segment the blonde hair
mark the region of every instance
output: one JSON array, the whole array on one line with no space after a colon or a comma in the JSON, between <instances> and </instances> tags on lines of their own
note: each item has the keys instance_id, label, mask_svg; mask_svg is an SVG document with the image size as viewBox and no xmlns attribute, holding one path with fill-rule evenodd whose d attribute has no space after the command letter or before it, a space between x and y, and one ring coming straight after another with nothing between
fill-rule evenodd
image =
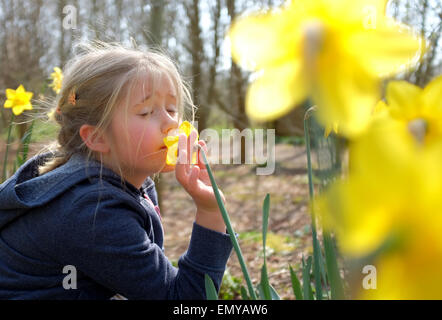
<instances>
[{"instance_id":1,"label":"blonde hair","mask_svg":"<svg viewBox=\"0 0 442 320\"><path fill-rule=\"evenodd\" d=\"M172 82L177 92L178 119L190 118L193 122L195 110L188 85L183 79L173 61L165 54L157 50L144 50L125 47L120 44L95 41L93 42L84 42L76 45L77 53L66 65L63 71L63 80L61 89L55 100L55 104L50 107L55 111L53 115L54 119L60 126L54 156L39 167L39 174L43 175L66 163L73 154L78 152L83 154L88 158L101 159L100 155L89 149L80 136L79 130L83 124L93 125L95 129L94 134L99 134L107 131L110 125L113 114L117 106L129 96L140 77L147 74L153 83L154 89L157 84L161 75L166 75ZM119 169L121 177L121 167L117 165Z\"/></svg>"}]
</instances>

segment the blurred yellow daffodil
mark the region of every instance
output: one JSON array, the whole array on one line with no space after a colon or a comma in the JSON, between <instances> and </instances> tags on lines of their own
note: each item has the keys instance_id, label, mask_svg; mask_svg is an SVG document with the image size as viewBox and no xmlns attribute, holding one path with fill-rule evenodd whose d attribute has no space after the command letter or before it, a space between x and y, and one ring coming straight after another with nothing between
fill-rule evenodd
<instances>
[{"instance_id":1,"label":"blurred yellow daffodil","mask_svg":"<svg viewBox=\"0 0 442 320\"><path fill-rule=\"evenodd\" d=\"M249 87L246 98L246 112L250 117L259 121L268 121L283 116L310 96L318 107L318 118L324 125L337 123L345 136L360 133L367 125L374 106L380 97L379 82L382 77L390 76L411 63L418 53L423 41L411 34L410 30L385 15L386 0L331 0L298 0L277 11L253 15L235 21L229 31L233 60L251 71L256 71L257 78Z\"/></svg>"},{"instance_id":2,"label":"blurred yellow daffodil","mask_svg":"<svg viewBox=\"0 0 442 320\"><path fill-rule=\"evenodd\" d=\"M168 149L166 160L166 164L171 165L175 165L177 162L178 144L179 138L179 134L184 133L188 138L193 130L197 131L191 123L185 120L179 127L176 135L171 135L164 138L164 143ZM191 164L196 164L196 154L192 155L192 160ZM199 139L199 135L197 133L197 140Z\"/></svg>"},{"instance_id":3,"label":"blurred yellow daffodil","mask_svg":"<svg viewBox=\"0 0 442 320\"><path fill-rule=\"evenodd\" d=\"M442 275L440 271L442 267L442 239L441 234L442 230L442 226L439 215L442 209L440 206L434 208L432 216L426 215L422 218L418 217L420 212L416 213L417 217L403 227L407 233L406 237L403 244L394 250L390 250L379 256L372 263L377 268L376 290L360 290L354 293L358 299L393 299L397 300L432 299L442 299L442 293L439 288L442 284Z\"/></svg>"},{"instance_id":4,"label":"blurred yellow daffodil","mask_svg":"<svg viewBox=\"0 0 442 320\"><path fill-rule=\"evenodd\" d=\"M55 67L53 73L51 73L51 77L53 82L50 85L50 86L54 91L57 95L60 91L62 86L63 76L61 68Z\"/></svg>"},{"instance_id":5,"label":"blurred yellow daffodil","mask_svg":"<svg viewBox=\"0 0 442 320\"><path fill-rule=\"evenodd\" d=\"M25 110L32 110L31 100L33 96L33 92L27 92L23 86L24 85L20 85L16 90L10 89L6 89L6 95L7 99L4 104L4 108L12 108L14 115L19 115Z\"/></svg>"},{"instance_id":6,"label":"blurred yellow daffodil","mask_svg":"<svg viewBox=\"0 0 442 320\"><path fill-rule=\"evenodd\" d=\"M340 250L347 258L366 258L372 256L370 263L376 266L378 274L376 290L360 290L356 297L366 299L441 299L442 295L439 288L442 284L442 276L440 272L442 265L442 198L440 192L442 188L442 136L439 131L439 124L442 119L441 107L442 77L439 76L422 89L401 81L393 81L387 87L387 104L382 102L378 107L382 110L373 120L366 131L350 144L351 163L348 177L331 185L325 193L317 198L317 206L324 228L335 232ZM425 120L428 124L416 129L412 124L417 120ZM395 243L389 248L385 248L385 243Z\"/></svg>"},{"instance_id":7,"label":"blurred yellow daffodil","mask_svg":"<svg viewBox=\"0 0 442 320\"><path fill-rule=\"evenodd\" d=\"M390 115L395 119L401 122L412 135L415 141L419 144L423 144L427 145L433 142L441 141L442 137L442 74L434 79L423 89L405 81L392 81L388 83L386 93L387 103L390 111Z\"/></svg>"},{"instance_id":8,"label":"blurred yellow daffodil","mask_svg":"<svg viewBox=\"0 0 442 320\"><path fill-rule=\"evenodd\" d=\"M375 265L378 271L377 290L362 290L358 294L358 298L398 299L441 298L440 288L442 281L440 270L442 266L442 198L440 192L442 188L442 167L440 163L442 156L442 146L417 151L409 141L409 135L399 122L386 117L377 119L357 141L352 143L350 150L352 160L348 179L333 183L328 190L317 199L317 206L323 227L335 233L341 253L348 259L370 257L374 253L379 252L369 263ZM382 249L388 242L395 244L392 248Z\"/></svg>"}]
</instances>

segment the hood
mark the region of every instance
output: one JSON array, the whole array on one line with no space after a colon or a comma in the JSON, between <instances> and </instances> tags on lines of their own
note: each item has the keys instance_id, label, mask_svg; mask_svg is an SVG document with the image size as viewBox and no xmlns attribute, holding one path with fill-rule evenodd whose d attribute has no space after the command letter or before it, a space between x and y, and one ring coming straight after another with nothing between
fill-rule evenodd
<instances>
[{"instance_id":1,"label":"hood","mask_svg":"<svg viewBox=\"0 0 442 320\"><path fill-rule=\"evenodd\" d=\"M73 154L67 163L41 176L38 175L38 166L43 164L46 160L53 156L53 152L48 152L32 157L17 170L14 175L0 185L0 229L11 221L26 213L32 208L42 206L46 204L76 184L87 179L97 178L101 178L123 189L120 176L115 173L94 160L88 160L81 154L77 153ZM139 190L127 181L125 190L136 195L140 195L143 191L148 192L154 185L153 181L149 176Z\"/></svg>"}]
</instances>

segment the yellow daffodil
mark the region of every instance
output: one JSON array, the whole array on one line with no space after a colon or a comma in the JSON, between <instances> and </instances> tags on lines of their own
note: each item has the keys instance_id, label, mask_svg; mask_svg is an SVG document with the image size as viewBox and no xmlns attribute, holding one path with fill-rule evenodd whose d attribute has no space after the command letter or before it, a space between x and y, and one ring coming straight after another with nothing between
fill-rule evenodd
<instances>
[{"instance_id":1,"label":"yellow daffodil","mask_svg":"<svg viewBox=\"0 0 442 320\"><path fill-rule=\"evenodd\" d=\"M25 110L32 110L31 100L33 96L33 92L26 92L25 88L21 84L16 90L10 89L6 89L6 95L7 99L4 105L4 108L12 108L14 115L19 115Z\"/></svg>"},{"instance_id":2,"label":"yellow daffodil","mask_svg":"<svg viewBox=\"0 0 442 320\"><path fill-rule=\"evenodd\" d=\"M348 178L332 185L317 201L323 227L336 233L339 249L345 257L350 259L368 257L375 252L381 252L368 263L377 266L377 290L362 290L357 294L359 298L398 299L441 298L440 288L442 281L440 271L442 267L442 198L440 192L442 188L442 167L440 163L442 156L442 145L417 152L413 145L409 143L409 135L398 121L386 118L380 118L355 142L351 146L352 161ZM387 242L395 243L392 247L380 251Z\"/></svg>"},{"instance_id":3,"label":"yellow daffodil","mask_svg":"<svg viewBox=\"0 0 442 320\"><path fill-rule=\"evenodd\" d=\"M63 76L61 69L57 67L55 67L53 73L51 73L51 77L53 81L50 85L56 94L58 94L60 91L62 86Z\"/></svg>"},{"instance_id":4,"label":"yellow daffodil","mask_svg":"<svg viewBox=\"0 0 442 320\"><path fill-rule=\"evenodd\" d=\"M428 220L418 218L411 221L406 225L408 234L401 246L395 250L386 253L379 256L373 263L377 271L376 290L361 290L355 292L355 296L360 299L398 299L402 300L413 299L442 299L442 293L439 288L442 284L442 275L440 271L442 267L442 244L440 235L442 231L440 217L436 216L441 212L442 207L434 208L433 216L425 216Z\"/></svg>"},{"instance_id":5,"label":"yellow daffodil","mask_svg":"<svg viewBox=\"0 0 442 320\"><path fill-rule=\"evenodd\" d=\"M246 98L246 112L250 117L259 121L273 120L287 113L310 96L318 107L318 119L325 125L337 123L344 135L352 135L360 132L367 126L374 106L380 97L379 82L382 77L393 75L412 62L417 55L422 44L422 40L413 36L405 26L400 25L385 15L386 0L315 0L298 0L277 11L245 17L234 22L229 32L233 59L245 68L256 72L257 78L249 87Z\"/></svg>"},{"instance_id":6,"label":"yellow daffodil","mask_svg":"<svg viewBox=\"0 0 442 320\"><path fill-rule=\"evenodd\" d=\"M186 121L184 121L179 127L178 132L176 135L166 136L168 137L164 138L164 143L168 149L166 161L166 164L171 165L175 165L177 162L177 154L178 148L179 134L184 133L188 138L193 130L197 131L190 122ZM196 164L196 154L194 154L192 158L192 164ZM197 141L199 136L200 135L197 135Z\"/></svg>"},{"instance_id":7,"label":"yellow daffodil","mask_svg":"<svg viewBox=\"0 0 442 320\"><path fill-rule=\"evenodd\" d=\"M442 136L439 131L439 124L442 119L441 107L442 77L440 76L422 89L401 81L391 82L387 87L387 105L382 103L378 106L382 111L372 122L367 131L350 144L351 164L348 177L331 185L329 189L317 199L317 205L324 228L331 230L336 234L340 251L348 258L362 258L378 252L370 263L377 267L377 290L359 290L357 297L365 299L441 299L442 295L439 288L442 284L442 276L440 272L442 265L442 198L440 192L442 188ZM416 120L424 120L428 125L416 128L412 126ZM390 248L382 249L385 244L390 242L395 244Z\"/></svg>"},{"instance_id":8,"label":"yellow daffodil","mask_svg":"<svg viewBox=\"0 0 442 320\"><path fill-rule=\"evenodd\" d=\"M386 92L387 103L389 107L390 115L395 119L401 122L404 126L413 136L414 140L419 144L423 144L427 145L433 142L437 142L442 140L442 74L434 79L423 89L410 83L403 81L393 81L389 82Z\"/></svg>"}]
</instances>

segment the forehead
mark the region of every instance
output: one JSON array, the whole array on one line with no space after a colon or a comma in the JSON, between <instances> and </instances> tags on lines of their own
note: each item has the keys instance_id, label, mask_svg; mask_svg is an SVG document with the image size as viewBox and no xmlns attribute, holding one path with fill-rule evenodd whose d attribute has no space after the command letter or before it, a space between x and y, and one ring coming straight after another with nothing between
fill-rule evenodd
<instances>
[{"instance_id":1,"label":"forehead","mask_svg":"<svg viewBox=\"0 0 442 320\"><path fill-rule=\"evenodd\" d=\"M148 96L158 95L163 96L171 96L176 97L177 91L175 84L171 76L164 72L159 73L153 73L145 74L139 77L135 82L131 96L139 102L143 101L142 99Z\"/></svg>"}]
</instances>

